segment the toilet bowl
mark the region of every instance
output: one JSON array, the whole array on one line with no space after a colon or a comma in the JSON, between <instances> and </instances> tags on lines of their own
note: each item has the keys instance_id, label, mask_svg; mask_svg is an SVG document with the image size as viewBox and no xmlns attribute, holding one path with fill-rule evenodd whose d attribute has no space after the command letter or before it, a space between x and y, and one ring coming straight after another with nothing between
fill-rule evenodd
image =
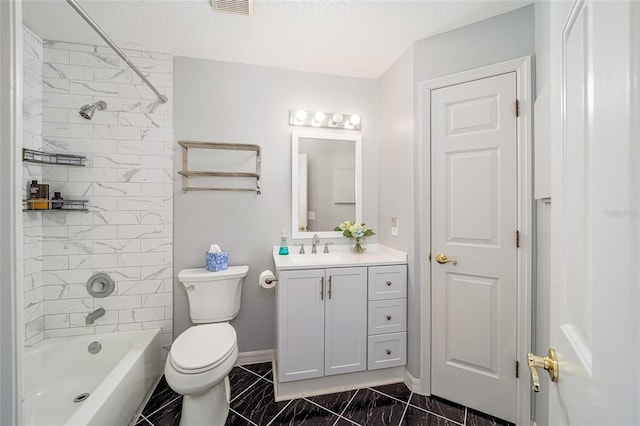
<instances>
[{"instance_id":1,"label":"toilet bowl","mask_svg":"<svg viewBox=\"0 0 640 426\"><path fill-rule=\"evenodd\" d=\"M225 271L210 272L203 268L180 270L178 278L185 288L188 296L190 317L194 325L181 334L173 343L165 365L165 378L170 387L176 392L183 395L182 411L180 426L223 426L229 413L230 391L228 376L238 357L237 335L233 327L227 322L236 316L239 311L242 281L248 272L248 266L234 266Z\"/></svg>"},{"instance_id":2,"label":"toilet bowl","mask_svg":"<svg viewBox=\"0 0 640 426\"><path fill-rule=\"evenodd\" d=\"M230 390L227 376L237 360L238 352L236 333L232 326L227 323L215 323L193 326L180 335L173 344L165 366L165 377L170 387L176 392L183 395L183 405L180 425L211 425L215 426L224 424L229 411Z\"/></svg>"}]
</instances>

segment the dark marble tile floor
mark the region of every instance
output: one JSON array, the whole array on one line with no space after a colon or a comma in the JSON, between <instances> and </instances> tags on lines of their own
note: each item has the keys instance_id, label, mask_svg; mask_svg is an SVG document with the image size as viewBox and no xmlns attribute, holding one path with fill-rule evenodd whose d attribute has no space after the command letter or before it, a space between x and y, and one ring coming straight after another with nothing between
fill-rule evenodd
<instances>
[{"instance_id":1,"label":"dark marble tile floor","mask_svg":"<svg viewBox=\"0 0 640 426\"><path fill-rule=\"evenodd\" d=\"M508 426L512 424L452 402L432 396L427 397L413 393L402 383L394 384L279 402L274 402L272 375L270 362L245 366L236 366L229 375L232 394L229 415L226 422L228 426L252 425L265 426L275 425L342 426L365 425L421 426ZM178 426L181 413L181 396L170 389L163 377L156 387L151 398L136 421L135 426Z\"/></svg>"}]
</instances>

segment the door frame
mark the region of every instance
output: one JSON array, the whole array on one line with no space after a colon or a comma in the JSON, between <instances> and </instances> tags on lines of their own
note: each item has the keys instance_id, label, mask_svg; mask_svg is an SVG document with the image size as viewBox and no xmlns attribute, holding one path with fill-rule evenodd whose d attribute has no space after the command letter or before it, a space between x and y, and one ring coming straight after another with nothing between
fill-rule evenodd
<instances>
[{"instance_id":1,"label":"door frame","mask_svg":"<svg viewBox=\"0 0 640 426\"><path fill-rule=\"evenodd\" d=\"M531 56L525 56L502 62L426 81L419 84L418 146L417 150L419 165L415 183L418 200L418 211L419 239L416 243L417 259L420 259L421 288L420 313L421 345L420 343L422 377L420 390L427 395L431 394L431 264L429 260L431 236L431 91L444 87L511 72L516 72L516 95L519 102L519 117L516 126L518 192L517 197L518 208L517 225L520 232L520 246L517 257L517 325L516 356L520 363L519 376L521 380L517 380L516 407L516 416L517 424L530 424L530 381L526 362L527 354L531 347L532 325L531 317L532 309L533 213L532 139ZM428 246L419 242L428 241Z\"/></svg>"},{"instance_id":2,"label":"door frame","mask_svg":"<svg viewBox=\"0 0 640 426\"><path fill-rule=\"evenodd\" d=\"M0 282L6 285L0 286L0 365L0 424L22 424L21 406L22 388L22 349L23 345L22 308L22 214L20 207L22 172L21 164L22 128L22 97L23 93L22 60L22 10L20 1L0 1L0 8L0 94L0 138L3 142L0 146L0 192L3 198L0 206Z\"/></svg>"}]
</instances>

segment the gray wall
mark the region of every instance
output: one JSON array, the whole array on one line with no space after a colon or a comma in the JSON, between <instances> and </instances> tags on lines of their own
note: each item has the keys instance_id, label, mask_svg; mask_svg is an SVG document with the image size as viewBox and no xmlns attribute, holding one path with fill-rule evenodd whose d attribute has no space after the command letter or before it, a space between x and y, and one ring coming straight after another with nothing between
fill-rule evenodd
<instances>
[{"instance_id":1,"label":"gray wall","mask_svg":"<svg viewBox=\"0 0 640 426\"><path fill-rule=\"evenodd\" d=\"M378 207L377 177L379 153L377 122L377 80L342 77L180 57L175 60L175 140L218 141L257 144L262 146L262 194L206 191L183 193L178 179L174 191L174 328L176 337L191 325L185 291L175 277L182 268L204 267L204 254L211 243L216 243L229 252L230 264L246 264L251 269L244 283L241 311L232 323L237 331L240 351L245 352L274 348L275 327L275 292L257 287L257 277L263 269L273 269L272 246L279 243L280 230L285 229L291 234L291 148L288 110L295 109L357 113L362 116L363 156L363 213L365 222L377 229ZM176 143L175 170L181 169L181 154Z\"/></svg>"},{"instance_id":2,"label":"gray wall","mask_svg":"<svg viewBox=\"0 0 640 426\"><path fill-rule=\"evenodd\" d=\"M430 285L428 273L422 276L421 267L428 271L428 264L424 263L429 253L428 212L421 212L418 203L420 195L428 200L428 182L429 170L424 170L420 163L422 144L420 137L421 122L419 83L432 79L528 55L534 55L534 9L533 5L417 42L380 79L380 117L384 117L380 124L380 148L381 152L379 205L381 226L380 241L384 244L409 252L409 274L408 325L409 329L408 352L408 370L415 377L420 377L428 382L429 378L421 372L420 357L420 339L430 339L430 324L425 331L420 329L420 294L422 290L430 292ZM399 237L390 237L390 219L393 215L399 217L400 222ZM426 317L431 317L428 308L424 313ZM407 79L411 79L413 85L409 86ZM424 241L419 240L421 235L425 237ZM430 354L423 354L428 360ZM409 69L412 61L413 69Z\"/></svg>"},{"instance_id":3,"label":"gray wall","mask_svg":"<svg viewBox=\"0 0 640 426\"><path fill-rule=\"evenodd\" d=\"M379 115L384 118L380 123L380 171L378 179L380 201L379 208L380 225L378 231L379 243L408 253L408 345L408 369L414 377L420 377L420 327L419 284L413 272L415 266L414 249L414 198L413 160L414 156L413 141L414 113L413 100L414 86L413 82L414 50L412 46L385 72L379 81L380 86ZM398 237L391 236L391 220L395 216L398 220Z\"/></svg>"}]
</instances>

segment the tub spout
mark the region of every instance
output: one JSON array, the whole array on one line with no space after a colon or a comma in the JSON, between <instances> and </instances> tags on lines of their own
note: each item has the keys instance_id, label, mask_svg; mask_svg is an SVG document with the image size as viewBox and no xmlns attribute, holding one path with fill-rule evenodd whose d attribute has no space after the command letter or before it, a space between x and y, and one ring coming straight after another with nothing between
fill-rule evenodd
<instances>
[{"instance_id":1,"label":"tub spout","mask_svg":"<svg viewBox=\"0 0 640 426\"><path fill-rule=\"evenodd\" d=\"M98 309L88 314L86 318L86 325L90 325L94 323L96 319L97 319L105 315L105 311L104 308L98 308Z\"/></svg>"}]
</instances>

